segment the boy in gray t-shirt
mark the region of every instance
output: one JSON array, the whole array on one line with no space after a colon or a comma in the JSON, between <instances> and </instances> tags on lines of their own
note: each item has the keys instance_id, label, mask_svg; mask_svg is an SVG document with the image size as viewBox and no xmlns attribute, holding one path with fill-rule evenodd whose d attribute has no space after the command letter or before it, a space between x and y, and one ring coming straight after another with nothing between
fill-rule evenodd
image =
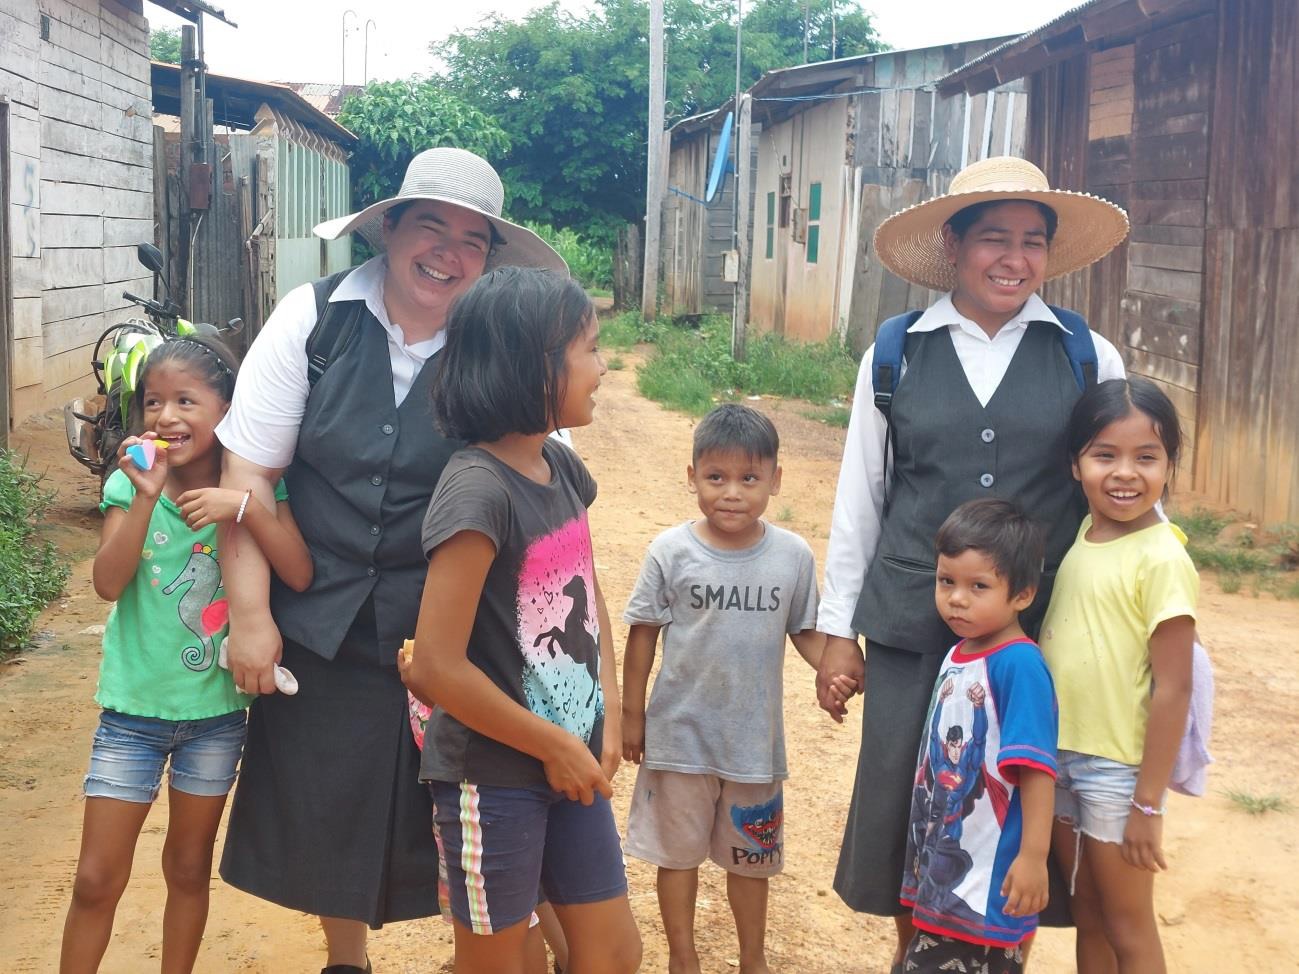
<instances>
[{"instance_id":1,"label":"boy in gray t-shirt","mask_svg":"<svg viewBox=\"0 0 1299 974\"><path fill-rule=\"evenodd\" d=\"M624 660L623 745L625 759L640 764L628 823L625 852L658 866L658 896L668 939L671 970L699 971L699 961L692 938L698 866L709 857L728 872L728 894L739 937L741 971L765 971L767 880L783 867L783 780L787 775L782 716L784 639L788 633L802 657L816 669L824 640L814 631L817 603L815 564L810 548L800 537L760 519L780 483L777 430L763 414L739 404L725 404L711 411L696 428L692 461L686 477L705 517L665 531L651 544L623 619L631 626ZM660 629L663 633L663 659L647 709L646 688Z\"/></svg>"}]
</instances>

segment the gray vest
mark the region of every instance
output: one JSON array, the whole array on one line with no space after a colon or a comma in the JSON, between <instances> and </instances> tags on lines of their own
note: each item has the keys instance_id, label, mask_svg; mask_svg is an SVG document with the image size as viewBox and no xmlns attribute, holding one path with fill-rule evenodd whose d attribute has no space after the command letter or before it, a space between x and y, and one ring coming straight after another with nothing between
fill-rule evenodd
<instances>
[{"instance_id":1,"label":"gray vest","mask_svg":"<svg viewBox=\"0 0 1299 974\"><path fill-rule=\"evenodd\" d=\"M969 385L946 328L907 336L907 370L896 388L891 413L895 438L889 501L877 550L867 571L853 620L854 629L876 644L923 653L945 652L957 639L937 613L934 598L936 563L933 538L949 513L967 500L990 496L1012 499L1047 529L1046 568L1035 602L1020 619L1028 634L1035 636L1046 607L1059 563L1072 543L1086 507L1072 475L1066 447L1067 419L1081 393L1053 323L1031 322L1000 384L985 408Z\"/></svg>"},{"instance_id":2,"label":"gray vest","mask_svg":"<svg viewBox=\"0 0 1299 974\"><path fill-rule=\"evenodd\" d=\"M442 437L434 427L429 394L437 357L427 360L399 408L395 405L387 338L380 323L366 310L356 334L311 390L299 434L295 457L285 476L293 511L314 559L314 583L301 594L274 583L270 607L283 636L333 660L347 636L349 657L363 657L393 666L402 639L413 637L427 566L420 539L423 519L443 467L462 443Z\"/></svg>"}]
</instances>

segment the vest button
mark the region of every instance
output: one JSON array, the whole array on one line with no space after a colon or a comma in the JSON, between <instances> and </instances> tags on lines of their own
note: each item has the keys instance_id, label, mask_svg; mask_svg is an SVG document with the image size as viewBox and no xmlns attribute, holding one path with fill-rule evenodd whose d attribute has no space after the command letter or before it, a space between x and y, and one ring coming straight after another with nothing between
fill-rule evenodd
<instances>
[{"instance_id":1,"label":"vest button","mask_svg":"<svg viewBox=\"0 0 1299 974\"><path fill-rule=\"evenodd\" d=\"M373 577L377 575L377 570L374 566L367 567L367 576Z\"/></svg>"},{"instance_id":2,"label":"vest button","mask_svg":"<svg viewBox=\"0 0 1299 974\"><path fill-rule=\"evenodd\" d=\"M991 473L983 473L979 479L979 483L985 488L989 488L993 486L995 479Z\"/></svg>"},{"instance_id":3,"label":"vest button","mask_svg":"<svg viewBox=\"0 0 1299 974\"><path fill-rule=\"evenodd\" d=\"M990 428L986 428L982 430L980 435L983 442L990 443L994 440L996 435L994 430Z\"/></svg>"},{"instance_id":4,"label":"vest button","mask_svg":"<svg viewBox=\"0 0 1299 974\"><path fill-rule=\"evenodd\" d=\"M370 534L375 536L379 535L381 530L380 525L375 524L371 526L370 530Z\"/></svg>"},{"instance_id":5,"label":"vest button","mask_svg":"<svg viewBox=\"0 0 1299 974\"><path fill-rule=\"evenodd\" d=\"M370 480L371 483L376 486L382 485L383 481L383 477L376 474L371 477Z\"/></svg>"},{"instance_id":6,"label":"vest button","mask_svg":"<svg viewBox=\"0 0 1299 974\"><path fill-rule=\"evenodd\" d=\"M395 427L391 423L386 423L381 426L381 431L386 435L392 435L395 431Z\"/></svg>"}]
</instances>

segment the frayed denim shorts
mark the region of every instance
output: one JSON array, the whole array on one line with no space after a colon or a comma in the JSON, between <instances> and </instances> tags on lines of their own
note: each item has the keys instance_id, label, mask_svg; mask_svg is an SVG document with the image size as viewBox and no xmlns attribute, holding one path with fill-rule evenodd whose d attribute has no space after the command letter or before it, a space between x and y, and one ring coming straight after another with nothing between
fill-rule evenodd
<instances>
[{"instance_id":1,"label":"frayed denim shorts","mask_svg":"<svg viewBox=\"0 0 1299 974\"><path fill-rule=\"evenodd\" d=\"M1102 842L1122 844L1140 768L1103 757L1062 750L1058 754L1058 771L1055 786L1055 817L1081 833Z\"/></svg>"},{"instance_id":2,"label":"frayed denim shorts","mask_svg":"<svg viewBox=\"0 0 1299 974\"><path fill-rule=\"evenodd\" d=\"M234 782L245 739L246 711L240 710L213 718L182 721L133 716L104 709L94 736L89 770L84 782L85 797L101 797L139 803L151 803L158 795L164 768L170 759L170 786L178 791L201 797L218 797L227 795Z\"/></svg>"}]
</instances>

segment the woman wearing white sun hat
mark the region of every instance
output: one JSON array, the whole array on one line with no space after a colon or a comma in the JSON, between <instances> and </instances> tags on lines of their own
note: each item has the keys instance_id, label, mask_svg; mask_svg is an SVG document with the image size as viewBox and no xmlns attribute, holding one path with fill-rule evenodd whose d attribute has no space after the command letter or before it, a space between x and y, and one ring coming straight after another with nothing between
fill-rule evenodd
<instances>
[{"instance_id":1,"label":"woman wearing white sun hat","mask_svg":"<svg viewBox=\"0 0 1299 974\"><path fill-rule=\"evenodd\" d=\"M418 780L419 761L406 718L407 696L395 668L396 650L414 630L427 563L420 546L420 524L444 463L460 445L436 432L429 407L429 388L449 308L485 271L504 264L568 271L561 257L533 233L502 218L503 184L488 162L463 149L434 147L413 158L397 195L314 229L325 240L359 231L380 253L356 269L290 292L279 304L247 354L231 409L217 431L227 453L222 484L268 498L283 471L297 519L314 557L315 581L300 594L271 584L263 557L246 537L235 535L226 583L230 600L230 664L237 686L262 695L254 704L221 867L224 880L259 897L321 917L328 943L329 974L368 970L365 928L437 913L437 868L429 796ZM272 665L280 656L301 684L297 696L276 695Z\"/></svg>"},{"instance_id":2,"label":"woman wearing white sun hat","mask_svg":"<svg viewBox=\"0 0 1299 974\"><path fill-rule=\"evenodd\" d=\"M1035 637L1057 568L1086 511L1069 473L1064 441L1067 416L1081 392L1063 340L1069 326L1086 328L1079 316L1051 310L1036 293L1045 280L1085 267L1102 257L1125 238L1129 225L1122 209L1095 196L1051 189L1043 173L1025 160L1003 157L973 163L954 177L948 193L898 212L881 224L873 240L878 258L894 274L945 294L907 326L902 370L888 420L874 404L872 345L861 366L835 501L818 626L829 638L817 680L819 703L840 721L846 711L829 690L832 678L847 676L864 690L862 741L856 781L835 881L836 891L853 910L896 918L899 939L893 963L898 965L914 930L898 899L918 744L939 665L956 638L935 611L933 537L946 516L964 501L992 495L1015 500L1048 529L1046 571L1036 600L1020 621ZM1124 376L1123 363L1112 344L1093 332L1099 382Z\"/></svg>"}]
</instances>

